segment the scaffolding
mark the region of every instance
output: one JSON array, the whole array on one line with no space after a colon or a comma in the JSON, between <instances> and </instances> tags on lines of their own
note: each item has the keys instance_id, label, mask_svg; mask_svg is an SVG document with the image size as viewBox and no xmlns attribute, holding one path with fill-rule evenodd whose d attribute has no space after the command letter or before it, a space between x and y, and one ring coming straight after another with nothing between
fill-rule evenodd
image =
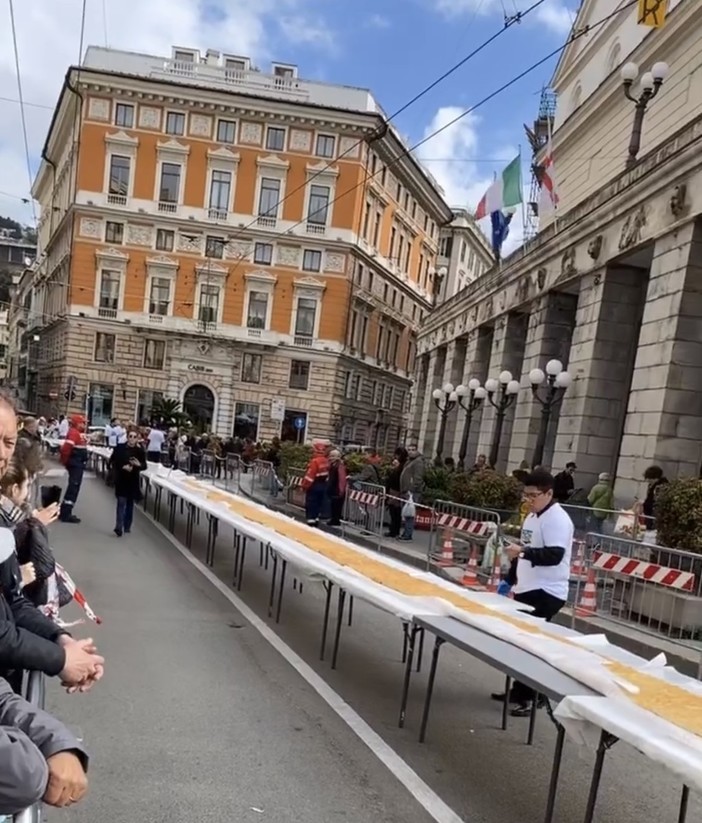
<instances>
[{"instance_id":1,"label":"scaffolding","mask_svg":"<svg viewBox=\"0 0 702 823\"><path fill-rule=\"evenodd\" d=\"M542 183L543 167L537 160L538 154L547 143L552 132L556 106L556 94L552 89L544 88L541 93L538 115L531 128L525 124L524 127L527 138L532 151L531 180L529 198L524 211L524 236L527 241L537 235L539 222L538 217L540 193Z\"/></svg>"}]
</instances>

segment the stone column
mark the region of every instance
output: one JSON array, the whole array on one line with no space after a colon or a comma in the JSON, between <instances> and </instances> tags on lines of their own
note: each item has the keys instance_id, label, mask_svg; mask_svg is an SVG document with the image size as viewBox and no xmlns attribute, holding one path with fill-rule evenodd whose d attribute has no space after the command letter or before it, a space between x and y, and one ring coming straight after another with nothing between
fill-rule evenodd
<instances>
[{"instance_id":1,"label":"stone column","mask_svg":"<svg viewBox=\"0 0 702 823\"><path fill-rule=\"evenodd\" d=\"M456 387L462 383L465 369L467 342L467 338L459 338L448 344L447 354L442 385L448 382ZM455 442L459 418L462 413L459 408L455 408L447 417L443 453L444 457L450 457L457 458Z\"/></svg>"},{"instance_id":2,"label":"stone column","mask_svg":"<svg viewBox=\"0 0 702 823\"><path fill-rule=\"evenodd\" d=\"M487 378L492 347L493 327L485 326L471 332L468 336L464 371L461 381L467 387L471 379L475 378L483 384ZM469 468L474 464L477 453L483 410L481 406L473 412L467 447L465 462L465 468ZM459 408L454 449L454 458L457 460L465 426L467 422L465 412Z\"/></svg>"},{"instance_id":3,"label":"stone column","mask_svg":"<svg viewBox=\"0 0 702 823\"><path fill-rule=\"evenodd\" d=\"M411 396L411 405L409 417L409 429L407 433L407 442L418 439L420 434L424 398L428 388L430 361L430 354L426 353L417 358L415 369L415 380Z\"/></svg>"},{"instance_id":4,"label":"stone column","mask_svg":"<svg viewBox=\"0 0 702 823\"><path fill-rule=\"evenodd\" d=\"M638 268L610 267L581 278L574 331L568 361L568 369L574 379L562 402L552 466L559 471L571 460L577 463L576 487L590 489L600 472L614 473L629 390L648 273Z\"/></svg>"},{"instance_id":5,"label":"stone column","mask_svg":"<svg viewBox=\"0 0 702 823\"><path fill-rule=\"evenodd\" d=\"M443 346L430 352L427 382L424 396L417 398L418 408L421 409L419 424L419 445L422 452L428 459L433 458L437 431L437 419L438 413L432 398L432 393L442 381L444 365L446 358L446 350Z\"/></svg>"},{"instance_id":6,"label":"stone column","mask_svg":"<svg viewBox=\"0 0 702 823\"><path fill-rule=\"evenodd\" d=\"M514 379L520 379L526 339L528 316L516 313L507 315L496 321L493 336L488 376L497 379L502 371L507 370L511 372ZM478 453L489 454L495 430L496 418L496 411L487 400L482 416L478 446ZM512 425L514 417L514 405L505 414L496 469L503 470L506 466L511 438Z\"/></svg>"},{"instance_id":7,"label":"stone column","mask_svg":"<svg viewBox=\"0 0 702 823\"><path fill-rule=\"evenodd\" d=\"M567 368L576 316L577 296L565 293L551 292L538 299L533 306L529 317L521 380L522 389L516 403L508 467L514 469L525 459L530 462L535 448L542 417L542 407L533 396L529 379L529 372L536 367L545 370L546 363L552 359L559 359ZM542 462L548 467L552 459L559 409L552 410L550 430Z\"/></svg>"},{"instance_id":8,"label":"stone column","mask_svg":"<svg viewBox=\"0 0 702 823\"><path fill-rule=\"evenodd\" d=\"M650 464L660 465L668 477L699 476L702 459L702 221L697 220L656 241L654 251L617 471L617 492L631 497L643 491L642 474Z\"/></svg>"}]
</instances>

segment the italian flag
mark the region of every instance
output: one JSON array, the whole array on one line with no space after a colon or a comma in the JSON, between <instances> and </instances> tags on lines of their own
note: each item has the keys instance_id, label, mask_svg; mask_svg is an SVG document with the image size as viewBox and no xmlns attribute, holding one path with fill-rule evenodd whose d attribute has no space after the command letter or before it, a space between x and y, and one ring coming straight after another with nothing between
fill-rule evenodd
<instances>
[{"instance_id":1,"label":"italian flag","mask_svg":"<svg viewBox=\"0 0 702 823\"><path fill-rule=\"evenodd\" d=\"M497 212L504 212L516 206L522 202L521 170L521 158L519 154L503 171L501 175L496 178L479 203L474 216L477 221Z\"/></svg>"}]
</instances>

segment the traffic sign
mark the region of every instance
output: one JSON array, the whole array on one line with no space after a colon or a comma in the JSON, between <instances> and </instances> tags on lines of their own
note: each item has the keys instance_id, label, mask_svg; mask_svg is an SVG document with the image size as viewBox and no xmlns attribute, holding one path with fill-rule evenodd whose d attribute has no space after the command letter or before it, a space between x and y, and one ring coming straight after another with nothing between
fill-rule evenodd
<instances>
[{"instance_id":1,"label":"traffic sign","mask_svg":"<svg viewBox=\"0 0 702 823\"><path fill-rule=\"evenodd\" d=\"M294 421L294 425L295 429L299 431L303 430L306 426L306 417L297 417Z\"/></svg>"}]
</instances>

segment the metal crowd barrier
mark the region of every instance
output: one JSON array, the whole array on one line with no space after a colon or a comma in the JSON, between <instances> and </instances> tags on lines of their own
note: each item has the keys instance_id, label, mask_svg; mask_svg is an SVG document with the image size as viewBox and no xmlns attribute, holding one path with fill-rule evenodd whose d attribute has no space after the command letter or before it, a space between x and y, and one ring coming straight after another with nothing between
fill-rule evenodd
<instances>
[{"instance_id":1,"label":"metal crowd barrier","mask_svg":"<svg viewBox=\"0 0 702 823\"><path fill-rule=\"evenodd\" d=\"M385 489L381 485L357 481L350 484L347 490L342 517L342 533L346 533L347 529L351 528L365 535L375 535L381 541L385 519Z\"/></svg>"},{"instance_id":2,"label":"metal crowd barrier","mask_svg":"<svg viewBox=\"0 0 702 823\"><path fill-rule=\"evenodd\" d=\"M199 476L203 478L209 478L214 481L217 471L217 457L215 452L211 450L203 450L201 453L198 469Z\"/></svg>"},{"instance_id":3,"label":"metal crowd barrier","mask_svg":"<svg viewBox=\"0 0 702 823\"><path fill-rule=\"evenodd\" d=\"M252 468L252 495L256 495L257 490L262 490L269 494L276 476L275 469L272 462L258 459L254 461Z\"/></svg>"},{"instance_id":4,"label":"metal crowd barrier","mask_svg":"<svg viewBox=\"0 0 702 823\"><path fill-rule=\"evenodd\" d=\"M305 506L305 493L302 488L302 480L305 473L305 469L293 468L289 468L287 472L287 478L285 490L285 498L287 503L293 507L300 508L304 510Z\"/></svg>"},{"instance_id":5,"label":"metal crowd barrier","mask_svg":"<svg viewBox=\"0 0 702 823\"><path fill-rule=\"evenodd\" d=\"M233 453L229 453L224 460L224 482L226 490L236 492L240 492L240 482L241 464L240 455Z\"/></svg>"},{"instance_id":6,"label":"metal crowd barrier","mask_svg":"<svg viewBox=\"0 0 702 823\"><path fill-rule=\"evenodd\" d=\"M192 460L191 449L188 447L180 446L176 448L176 455L175 457L177 469L186 473L190 473Z\"/></svg>"},{"instance_id":7,"label":"metal crowd barrier","mask_svg":"<svg viewBox=\"0 0 702 823\"><path fill-rule=\"evenodd\" d=\"M45 709L45 678L42 672L36 671L32 671L27 673L27 682L25 690L25 696L28 701L41 709ZM38 803L13 816L13 823L41 823L42 817L42 804Z\"/></svg>"},{"instance_id":8,"label":"metal crowd barrier","mask_svg":"<svg viewBox=\"0 0 702 823\"><path fill-rule=\"evenodd\" d=\"M592 507L565 503L560 505L568 512L574 525L576 538L583 539L590 533L602 534L626 539L642 541L645 535L645 527L640 516L632 511L618 510L593 509ZM606 516L596 516L595 511Z\"/></svg>"},{"instance_id":9,"label":"metal crowd barrier","mask_svg":"<svg viewBox=\"0 0 702 823\"><path fill-rule=\"evenodd\" d=\"M638 630L664 637L671 642L693 648L700 652L699 671L702 675L702 555L605 535L588 534L584 542L583 573L577 583L576 607L573 612L573 623L576 616L590 616L636 626Z\"/></svg>"},{"instance_id":10,"label":"metal crowd barrier","mask_svg":"<svg viewBox=\"0 0 702 823\"><path fill-rule=\"evenodd\" d=\"M475 547L482 556L482 549L493 534L500 534L501 524L499 515L494 511L458 504L452 501L436 500L433 507L434 513L431 525L429 552L429 562L441 553L443 537L447 529L452 533L454 556L458 555L457 562L466 562Z\"/></svg>"}]
</instances>

